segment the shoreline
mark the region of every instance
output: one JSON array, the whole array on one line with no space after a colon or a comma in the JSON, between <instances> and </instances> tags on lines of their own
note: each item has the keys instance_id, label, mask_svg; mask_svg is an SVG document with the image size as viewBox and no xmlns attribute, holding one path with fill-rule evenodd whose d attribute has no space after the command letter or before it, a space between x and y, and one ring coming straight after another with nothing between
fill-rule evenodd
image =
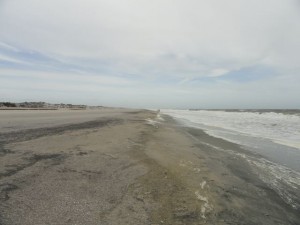
<instances>
[{"instance_id":1,"label":"shoreline","mask_svg":"<svg viewBox=\"0 0 300 225\"><path fill-rule=\"evenodd\" d=\"M179 166L190 169L190 174L185 174L183 177L189 181L185 183L190 184L197 180L198 185L202 186L204 182L210 186L211 197L213 202L216 206L209 214L210 218L207 222L215 223L221 220L227 221L231 224L274 224L280 221L283 224L296 224L300 221L299 216L299 208L295 209L285 202L277 193L258 177L253 168L245 159L233 154L229 154L227 150L235 151L240 154L245 154L256 157L257 155L241 148L238 144L231 143L222 139L210 136L200 129L189 128L178 125L174 119L170 119L178 133L185 135L189 138L189 146L184 146L184 151L195 156L200 160L196 160L192 157L189 161L179 162ZM178 153L178 157L186 158L188 155L182 155ZM163 157L157 157L157 160L164 159L170 155ZM173 148L179 148L177 143ZM207 198L203 194L202 199ZM174 154L173 150L170 154ZM193 188L197 188L196 184ZM299 194L299 190L295 195ZM203 167L198 168L199 165Z\"/></svg>"},{"instance_id":2,"label":"shoreline","mask_svg":"<svg viewBox=\"0 0 300 225\"><path fill-rule=\"evenodd\" d=\"M296 224L300 222L299 212L288 205L274 191L261 181L244 159L217 149L211 146L243 152L239 145L209 136L200 130L179 126L175 120L168 116L157 117L156 112L145 110L115 110L106 114L99 109L99 115L88 116L89 120L73 118L70 124L64 124L59 120L54 127L48 128L49 121L44 120L46 126L35 127L29 130L0 132L0 225L19 224L112 224L226 224Z\"/></svg>"}]
</instances>

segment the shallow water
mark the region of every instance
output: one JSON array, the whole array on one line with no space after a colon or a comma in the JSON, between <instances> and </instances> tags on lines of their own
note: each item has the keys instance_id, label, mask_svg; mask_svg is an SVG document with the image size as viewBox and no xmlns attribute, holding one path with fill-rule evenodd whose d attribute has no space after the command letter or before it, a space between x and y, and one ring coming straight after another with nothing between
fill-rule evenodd
<instances>
[{"instance_id":1,"label":"shallow water","mask_svg":"<svg viewBox=\"0 0 300 225\"><path fill-rule=\"evenodd\" d=\"M245 159L252 167L254 172L273 189L289 204L294 208L299 209L300 207L300 141L300 115L298 111L289 111L285 112L279 111L217 111L201 110L197 111L183 110L162 110L162 113L169 115L176 119L184 126L202 129L208 134L240 145L245 149L256 154L252 155L242 154L238 152L228 151L228 153L236 155ZM226 150L216 147L220 150L224 151Z\"/></svg>"},{"instance_id":2,"label":"shallow water","mask_svg":"<svg viewBox=\"0 0 300 225\"><path fill-rule=\"evenodd\" d=\"M246 111L215 111L201 110L197 111L183 110L163 110L162 113L167 114L175 118L187 126L203 129L207 133L212 136L218 137L238 144L242 145L249 150L260 154L270 160L300 172L300 115L294 111L294 113L262 112L257 111L253 112Z\"/></svg>"}]
</instances>

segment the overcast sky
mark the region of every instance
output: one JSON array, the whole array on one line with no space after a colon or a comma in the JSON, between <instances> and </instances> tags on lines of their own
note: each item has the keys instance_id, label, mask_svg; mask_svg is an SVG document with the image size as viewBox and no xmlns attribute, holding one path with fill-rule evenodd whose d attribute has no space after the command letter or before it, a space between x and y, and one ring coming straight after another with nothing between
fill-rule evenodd
<instances>
[{"instance_id":1,"label":"overcast sky","mask_svg":"<svg viewBox=\"0 0 300 225\"><path fill-rule=\"evenodd\" d=\"M294 0L127 0L0 0L0 101L45 101L55 103L76 103L96 105L155 108L300 108L300 0Z\"/></svg>"}]
</instances>

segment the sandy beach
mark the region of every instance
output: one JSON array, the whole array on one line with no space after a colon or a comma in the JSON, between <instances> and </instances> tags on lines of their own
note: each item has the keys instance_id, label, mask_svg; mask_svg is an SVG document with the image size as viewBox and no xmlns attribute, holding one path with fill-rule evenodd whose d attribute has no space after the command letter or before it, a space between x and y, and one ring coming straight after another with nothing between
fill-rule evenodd
<instances>
[{"instance_id":1,"label":"sandy beach","mask_svg":"<svg viewBox=\"0 0 300 225\"><path fill-rule=\"evenodd\" d=\"M170 225L217 224L232 224L241 225L260 224L264 225L285 224L300 224L300 211L285 203L276 192L269 188L256 174L247 162L241 158L229 153L231 151L243 153L245 151L238 145L208 135L201 130L179 126L171 117L159 114L155 111L120 109L102 109L70 111L66 110L45 111L0 111L0 225L44 225L48 224L57 225L75 224L80 225L123 225L142 224L153 225L166 224Z\"/></svg>"}]
</instances>

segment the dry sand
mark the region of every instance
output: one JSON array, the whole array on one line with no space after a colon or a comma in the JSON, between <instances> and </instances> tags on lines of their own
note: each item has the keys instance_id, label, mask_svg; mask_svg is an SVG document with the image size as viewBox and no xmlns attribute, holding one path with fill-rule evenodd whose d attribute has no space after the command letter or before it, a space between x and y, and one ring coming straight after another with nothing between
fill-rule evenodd
<instances>
[{"instance_id":1,"label":"dry sand","mask_svg":"<svg viewBox=\"0 0 300 225\"><path fill-rule=\"evenodd\" d=\"M212 146L218 146L236 151L243 151L239 146L207 135L200 130L179 127L170 117L158 117L156 112L144 110L106 109L108 110L49 112L0 112L0 225L42 225L75 224L82 225L165 224L173 225L180 224L265 224L300 224L299 212L287 205L253 173L246 162Z\"/></svg>"}]
</instances>

